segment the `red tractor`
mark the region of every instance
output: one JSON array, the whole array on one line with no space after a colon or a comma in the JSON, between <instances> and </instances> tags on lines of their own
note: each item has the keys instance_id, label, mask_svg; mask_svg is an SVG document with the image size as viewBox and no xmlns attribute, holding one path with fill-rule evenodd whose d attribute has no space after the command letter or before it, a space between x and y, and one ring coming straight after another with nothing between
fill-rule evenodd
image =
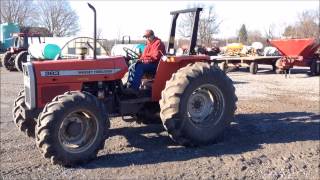
<instances>
[{"instance_id":1,"label":"red tractor","mask_svg":"<svg viewBox=\"0 0 320 180\"><path fill-rule=\"evenodd\" d=\"M40 44L41 42L41 41L39 33L15 33L12 35L13 41L13 46L7 50L7 51L4 55L3 59L3 63L6 69L10 71L14 71L17 70L22 71L22 63L26 62L27 61L28 49L30 43L33 43L33 38L37 38ZM31 40L31 42L28 41Z\"/></svg>"},{"instance_id":2,"label":"red tractor","mask_svg":"<svg viewBox=\"0 0 320 180\"><path fill-rule=\"evenodd\" d=\"M45 158L50 159L52 163L67 166L85 162L96 157L98 151L104 147L105 139L108 138L109 118L114 117L135 116L139 119L150 120L151 116L155 117L158 115L171 138L177 143L186 146L192 146L205 145L213 142L230 124L234 117L237 99L232 80L211 62L209 56L203 55L197 55L194 49L196 44L199 15L202 8L194 8L185 10L170 12L173 17L168 47L168 51L174 47L176 21L180 13L194 13L193 31L188 55L178 56L169 54L160 61L156 73L146 76L152 85L141 88L138 95L129 95L125 93L122 79L128 70L127 62L122 56L97 59L95 53L91 59L77 60L39 61L28 62L23 64L24 82L24 88L14 103L13 115L14 121L21 131L26 132L28 136L35 136L37 146ZM93 11L96 18L95 8L88 4ZM96 19L94 25L96 33ZM94 41L97 36L94 32Z\"/></svg>"}]
</instances>

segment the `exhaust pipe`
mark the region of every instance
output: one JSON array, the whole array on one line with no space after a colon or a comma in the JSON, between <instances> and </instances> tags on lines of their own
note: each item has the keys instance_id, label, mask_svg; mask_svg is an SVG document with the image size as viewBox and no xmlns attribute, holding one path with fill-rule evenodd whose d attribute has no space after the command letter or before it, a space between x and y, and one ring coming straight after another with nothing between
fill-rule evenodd
<instances>
[{"instance_id":1,"label":"exhaust pipe","mask_svg":"<svg viewBox=\"0 0 320 180\"><path fill-rule=\"evenodd\" d=\"M92 6L89 2L88 4L89 8L91 8L93 10L94 14L94 40L93 55L94 57L92 58L96 59L96 8L95 10L94 6Z\"/></svg>"}]
</instances>

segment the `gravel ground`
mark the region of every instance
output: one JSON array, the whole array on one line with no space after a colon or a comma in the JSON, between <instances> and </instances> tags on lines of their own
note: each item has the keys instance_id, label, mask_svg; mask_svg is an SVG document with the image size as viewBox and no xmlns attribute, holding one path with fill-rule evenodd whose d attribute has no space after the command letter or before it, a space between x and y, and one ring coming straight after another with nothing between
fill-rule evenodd
<instances>
[{"instance_id":1,"label":"gravel ground","mask_svg":"<svg viewBox=\"0 0 320 180\"><path fill-rule=\"evenodd\" d=\"M1 68L1 114L0 129L1 133L0 179L25 179L29 178L42 179L167 179L319 179L320 155L319 133L320 129L319 94L319 77L309 77L305 75L306 69L295 69L287 79L284 75L277 75L269 72L267 66L256 75L252 75L246 72L230 72L229 75L235 83L237 95L239 99L237 105L236 120L217 143L209 146L194 148L186 148L173 144L161 125L156 124L148 125L141 125L134 122L126 122L118 118L111 119L111 137L106 140L105 147L99 154L97 159L87 164L74 168L65 168L56 165L52 165L40 155L33 139L26 137L13 125L11 111L13 102L18 92L22 87L22 74L15 72L8 72Z\"/></svg>"}]
</instances>

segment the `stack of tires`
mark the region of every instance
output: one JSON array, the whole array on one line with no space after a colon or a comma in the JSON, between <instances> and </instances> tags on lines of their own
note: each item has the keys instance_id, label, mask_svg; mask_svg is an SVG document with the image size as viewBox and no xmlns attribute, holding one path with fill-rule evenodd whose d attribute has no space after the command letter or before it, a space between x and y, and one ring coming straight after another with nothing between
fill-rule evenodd
<instances>
[{"instance_id":1,"label":"stack of tires","mask_svg":"<svg viewBox=\"0 0 320 180\"><path fill-rule=\"evenodd\" d=\"M22 64L26 62L27 62L27 58L28 54L31 54L34 58L38 59L47 60L53 60L61 52L61 48L58 46L59 45L42 43L43 44L33 44L29 46L28 51L27 50L23 50L12 53L11 51L7 51L4 55L3 59L3 63L5 67L8 71L21 71L22 73Z\"/></svg>"},{"instance_id":2,"label":"stack of tires","mask_svg":"<svg viewBox=\"0 0 320 180\"><path fill-rule=\"evenodd\" d=\"M22 71L22 63L27 61L27 57L28 53L27 51L21 51L18 53L12 53L9 51L7 51L4 55L3 60L3 64L5 68L9 71Z\"/></svg>"}]
</instances>

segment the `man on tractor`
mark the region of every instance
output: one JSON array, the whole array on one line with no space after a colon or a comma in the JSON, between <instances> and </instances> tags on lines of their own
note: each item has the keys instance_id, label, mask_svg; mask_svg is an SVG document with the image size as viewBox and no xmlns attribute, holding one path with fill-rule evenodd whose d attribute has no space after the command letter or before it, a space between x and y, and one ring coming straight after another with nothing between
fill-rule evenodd
<instances>
[{"instance_id":1,"label":"man on tractor","mask_svg":"<svg viewBox=\"0 0 320 180\"><path fill-rule=\"evenodd\" d=\"M12 111L14 122L19 129L31 137L36 137L36 144L42 155L53 163L65 166L73 166L96 158L99 150L105 148L105 140L109 137L110 117L136 116L137 122L144 122L160 120L170 136L176 143L185 146L197 146L211 144L229 127L234 118L237 99L232 81L222 70L215 66L208 55L197 55L195 49L196 45L201 8L188 9L170 12L173 17L167 49L168 57L164 60L159 60L164 50L164 46L160 39L156 38L152 30L147 30L145 36L148 40L146 48L142 56L137 56L131 59L141 59L130 70L129 88L123 88L122 80L128 71L128 59L121 56L114 56L96 59L96 23L94 23L94 35L93 58L55 61L30 61L22 64L24 87L14 102ZM192 13L194 18L190 45L185 55L174 55L176 25L178 15L184 13ZM139 93L134 96L123 96L123 89L132 89ZM96 22L96 10L92 5L88 4L94 13L94 22ZM146 77L148 72L153 72L154 78ZM123 49L129 54L134 52ZM149 79L152 85L147 86ZM141 83L141 90L137 91Z\"/></svg>"},{"instance_id":2,"label":"man on tractor","mask_svg":"<svg viewBox=\"0 0 320 180\"><path fill-rule=\"evenodd\" d=\"M155 36L153 30L146 30L146 31L143 37L147 39L147 44L145 49L143 53L139 59L129 67L129 70L128 81L126 85L127 87L125 91L126 94L137 94L140 86L142 77L143 77L144 73L149 73L154 74L156 71L161 56L165 54L165 46L163 42L159 38Z\"/></svg>"}]
</instances>

